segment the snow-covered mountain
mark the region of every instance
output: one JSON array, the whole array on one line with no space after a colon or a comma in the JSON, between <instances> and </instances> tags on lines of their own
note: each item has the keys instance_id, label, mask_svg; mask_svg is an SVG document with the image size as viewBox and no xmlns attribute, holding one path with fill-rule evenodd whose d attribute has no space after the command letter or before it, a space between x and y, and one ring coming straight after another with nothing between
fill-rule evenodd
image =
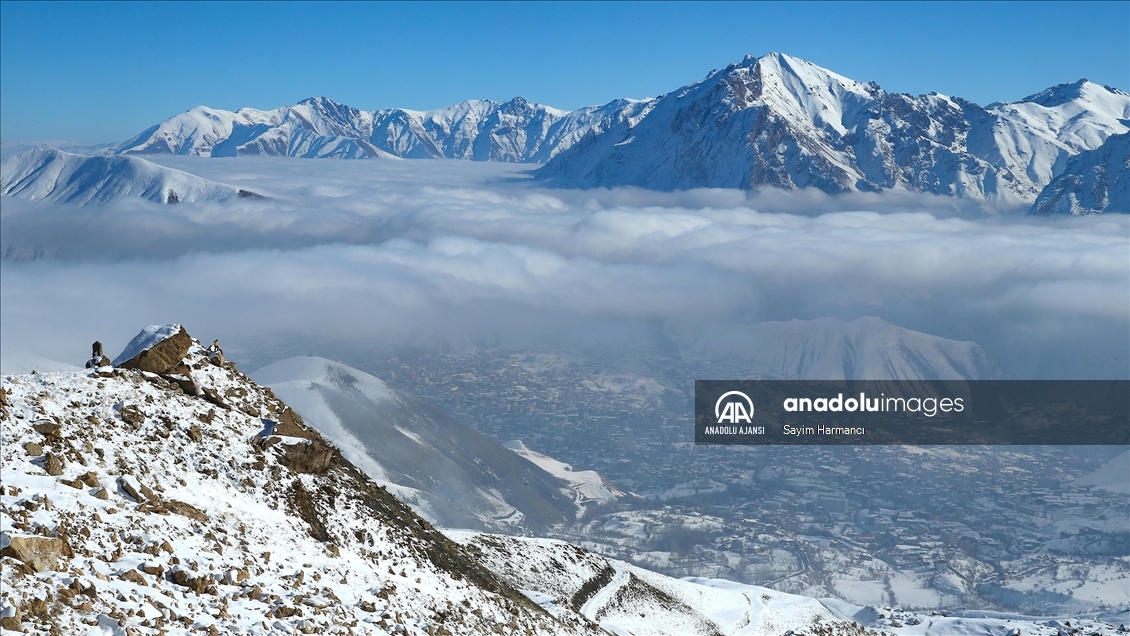
<instances>
[{"instance_id":1,"label":"snow-covered mountain","mask_svg":"<svg viewBox=\"0 0 1130 636\"><path fill-rule=\"evenodd\" d=\"M1130 213L1130 132L1109 136L1106 141L1096 149L1084 151L1070 158L1063 172L1047 185L1029 211L1029 215L1075 215L1101 213Z\"/></svg>"},{"instance_id":2,"label":"snow-covered mountain","mask_svg":"<svg viewBox=\"0 0 1130 636\"><path fill-rule=\"evenodd\" d=\"M541 528L575 519L583 510L583 502L575 502L572 485L417 398L392 388L374 376L325 358L306 356L282 360L252 373L256 381L271 388L309 423L337 444L347 458L377 480L396 485L389 487L429 518L442 525L455 527L504 528L510 526Z\"/></svg>"},{"instance_id":3,"label":"snow-covered mountain","mask_svg":"<svg viewBox=\"0 0 1130 636\"><path fill-rule=\"evenodd\" d=\"M1093 472L1074 481L1075 485L1087 486L1118 493L1130 495L1130 451L1126 451L1117 456Z\"/></svg>"},{"instance_id":4,"label":"snow-covered mountain","mask_svg":"<svg viewBox=\"0 0 1130 636\"><path fill-rule=\"evenodd\" d=\"M538 175L582 187L632 185L664 190L711 187L751 189L766 186L790 189L814 187L830 193L899 189L965 197L1004 206L1033 201L1045 185L1064 168L1068 156L1099 147L1108 136L1128 131L1130 94L1084 81L1052 88L1017 102L983 107L963 99L934 93L917 97L887 92L874 83L863 84L789 55L771 53L760 58L750 57L708 75L704 80L659 97L643 118L593 135L553 158Z\"/></svg>"},{"instance_id":5,"label":"snow-covered mountain","mask_svg":"<svg viewBox=\"0 0 1130 636\"><path fill-rule=\"evenodd\" d=\"M735 327L723 334L714 334L710 340L694 342L686 338L693 352L709 357L748 378L811 380L962 380L995 379L1000 373L979 345L969 341L955 341L903 328L876 317L864 317L848 322L833 318L758 323L747 327Z\"/></svg>"},{"instance_id":6,"label":"snow-covered mountain","mask_svg":"<svg viewBox=\"0 0 1130 636\"><path fill-rule=\"evenodd\" d=\"M763 187L819 189L831 193L896 189L964 197L1003 209L1031 205L1045 185L1065 170L1069 157L1099 147L1109 136L1130 131L1130 94L1084 80L1059 85L1018 101L983 107L963 99L934 93L918 96L886 92L876 84L858 82L798 58L772 52L710 73L705 79L656 98L618 100L569 112L515 98L508 102L470 100L441 110L419 111L395 108L367 112L320 96L268 111L246 108L233 112L201 106L156 125L109 151L118 154L170 153L219 157L254 154L348 158L399 157L546 163L537 175L571 187L636 186L664 190L710 187L753 189Z\"/></svg>"},{"instance_id":7,"label":"snow-covered mountain","mask_svg":"<svg viewBox=\"0 0 1130 636\"><path fill-rule=\"evenodd\" d=\"M443 109L424 111L397 109L366 111L340 104L324 97L313 97L296 104L265 111L247 108L234 112L200 106L147 130L113 149L116 154L166 153L218 157L245 155L276 155L313 158L333 157L349 159L386 157L486 160L513 162L544 162L585 135L602 130L621 120L632 121L647 110L650 101L622 100L569 112L531 103L519 97L507 102L471 100Z\"/></svg>"},{"instance_id":8,"label":"snow-covered mountain","mask_svg":"<svg viewBox=\"0 0 1130 636\"><path fill-rule=\"evenodd\" d=\"M614 504L621 500L640 498L627 492L602 477L598 472L591 470L574 470L571 465L530 449L520 440L513 440L502 445L503 446L568 484L574 498L579 515L585 511L587 505L592 504L601 505Z\"/></svg>"},{"instance_id":9,"label":"snow-covered mountain","mask_svg":"<svg viewBox=\"0 0 1130 636\"><path fill-rule=\"evenodd\" d=\"M152 163L141 158L124 156L90 156L70 153L51 148L40 148L11 156L0 162L0 194L26 199L77 205L96 205L132 198L139 198L160 203L219 201L242 198L260 198L257 194Z\"/></svg>"}]
</instances>

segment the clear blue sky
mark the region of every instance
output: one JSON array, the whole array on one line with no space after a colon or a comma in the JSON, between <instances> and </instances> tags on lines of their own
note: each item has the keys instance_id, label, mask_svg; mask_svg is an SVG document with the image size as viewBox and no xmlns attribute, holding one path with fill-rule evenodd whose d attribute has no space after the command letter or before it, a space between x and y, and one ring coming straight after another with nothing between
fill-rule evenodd
<instances>
[{"instance_id":1,"label":"clear blue sky","mask_svg":"<svg viewBox=\"0 0 1130 636\"><path fill-rule=\"evenodd\" d=\"M319 94L364 109L398 106L421 109L441 107L470 98L510 99L516 95L565 109L617 99L666 93L750 53L787 52L861 81L874 80L888 90L918 94L936 91L981 102L1018 99L1052 85L1084 77L1127 90L1130 86L1130 2L1070 3L756 3L750 4L610 3L358 4L244 3L49 3L1 2L0 7L0 136L5 141L65 139L91 143L123 140L160 121L200 104L229 109L245 106L272 108Z\"/></svg>"}]
</instances>

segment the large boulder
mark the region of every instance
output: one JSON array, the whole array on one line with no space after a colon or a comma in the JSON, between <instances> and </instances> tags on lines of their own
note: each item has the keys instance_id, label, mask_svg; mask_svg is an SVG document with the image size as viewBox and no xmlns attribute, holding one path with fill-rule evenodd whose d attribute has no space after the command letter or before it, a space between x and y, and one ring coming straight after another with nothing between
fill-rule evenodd
<instances>
[{"instance_id":1,"label":"large boulder","mask_svg":"<svg viewBox=\"0 0 1130 636\"><path fill-rule=\"evenodd\" d=\"M121 368L136 369L158 374L165 374L178 367L192 344L191 338L185 329L179 324L161 325L152 325L145 328L132 340L113 362L113 366Z\"/></svg>"},{"instance_id":2,"label":"large boulder","mask_svg":"<svg viewBox=\"0 0 1130 636\"><path fill-rule=\"evenodd\" d=\"M14 537L5 537L7 545L0 552L0 556L10 556L26 564L35 572L54 571L65 571L64 560L73 556L72 550L64 539L33 536L16 536Z\"/></svg>"}]
</instances>

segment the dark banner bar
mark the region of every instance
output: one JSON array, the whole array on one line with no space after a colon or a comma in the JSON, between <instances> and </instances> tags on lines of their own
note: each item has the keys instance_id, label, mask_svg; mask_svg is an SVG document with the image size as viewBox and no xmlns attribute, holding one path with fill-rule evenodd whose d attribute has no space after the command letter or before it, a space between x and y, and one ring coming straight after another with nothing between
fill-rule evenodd
<instances>
[{"instance_id":1,"label":"dark banner bar","mask_svg":"<svg viewBox=\"0 0 1130 636\"><path fill-rule=\"evenodd\" d=\"M695 444L783 445L1130 445L1130 381L712 381L695 382Z\"/></svg>"}]
</instances>

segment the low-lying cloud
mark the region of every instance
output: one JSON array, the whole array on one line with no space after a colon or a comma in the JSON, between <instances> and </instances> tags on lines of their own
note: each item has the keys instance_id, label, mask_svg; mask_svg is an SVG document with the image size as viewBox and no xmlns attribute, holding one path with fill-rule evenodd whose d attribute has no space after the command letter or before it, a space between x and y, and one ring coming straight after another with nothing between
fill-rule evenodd
<instances>
[{"instance_id":1,"label":"low-lying cloud","mask_svg":"<svg viewBox=\"0 0 1130 636\"><path fill-rule=\"evenodd\" d=\"M981 344L1007 374L1018 377L1130 376L1130 219L1122 216L1051 220L985 216L946 198L911 194L834 197L812 192L748 193L724 190L661 193L630 189L583 191L545 189L532 184L521 166L437 161L318 161L270 158L204 159L169 157L162 163L273 197L270 201L170 206L132 202L100 207L49 207L8 198L3 199L1 328L5 356L27 353L80 362L91 340L101 338L112 351L146 323L178 321L202 337L243 341L297 338L306 343L328 338L472 346L589 347L690 346L676 334L733 333L733 328L769 320L878 317L903 327Z\"/></svg>"}]
</instances>

